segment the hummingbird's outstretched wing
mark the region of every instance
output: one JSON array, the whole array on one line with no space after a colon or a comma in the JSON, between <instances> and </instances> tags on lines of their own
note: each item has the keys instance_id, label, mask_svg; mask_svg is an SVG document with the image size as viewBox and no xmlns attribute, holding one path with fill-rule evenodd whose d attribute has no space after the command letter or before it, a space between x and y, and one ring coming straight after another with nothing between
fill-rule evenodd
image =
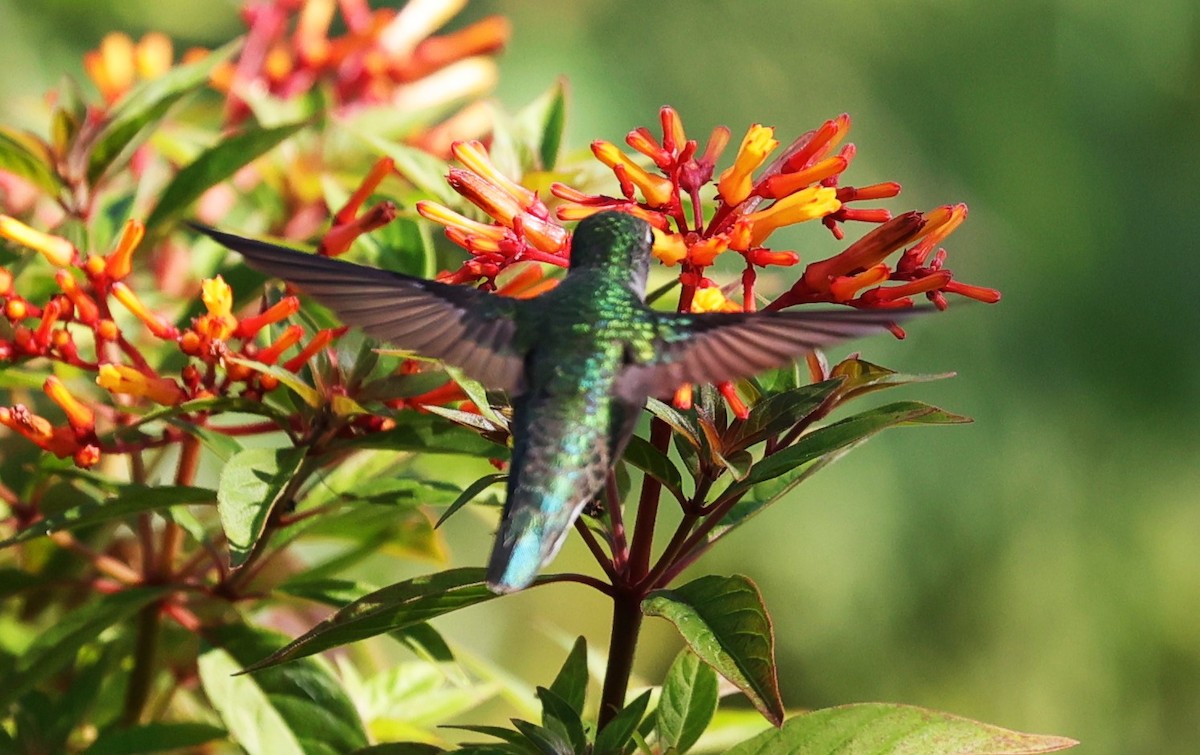
<instances>
[{"instance_id":1,"label":"hummingbird's outstretched wing","mask_svg":"<svg viewBox=\"0 0 1200 755\"><path fill-rule=\"evenodd\" d=\"M657 334L650 361L632 363L626 367L619 380L618 391L625 396L668 396L685 383L712 383L749 377L768 369L779 367L794 361L808 351L885 330L893 323L924 311L915 309L880 311L844 309L831 311L689 314L655 313Z\"/></svg>"},{"instance_id":2,"label":"hummingbird's outstretched wing","mask_svg":"<svg viewBox=\"0 0 1200 755\"><path fill-rule=\"evenodd\" d=\"M516 345L516 312L522 302L462 286L450 285L298 251L270 243L244 238L197 224L191 226L230 249L241 253L251 266L268 275L285 280L336 313L347 324L358 326L371 336L392 345L438 359L461 368L464 373L488 387L519 395L525 390L523 350Z\"/></svg>"}]
</instances>

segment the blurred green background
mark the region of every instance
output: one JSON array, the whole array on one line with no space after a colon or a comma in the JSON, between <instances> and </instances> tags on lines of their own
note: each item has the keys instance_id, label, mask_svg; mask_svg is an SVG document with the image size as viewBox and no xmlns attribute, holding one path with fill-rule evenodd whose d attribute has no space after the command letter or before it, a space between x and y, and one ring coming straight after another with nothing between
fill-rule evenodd
<instances>
[{"instance_id":1,"label":"blurred green background","mask_svg":"<svg viewBox=\"0 0 1200 755\"><path fill-rule=\"evenodd\" d=\"M907 372L958 371L955 380L907 388L903 398L920 398L977 418L971 427L893 431L817 477L792 498L748 525L696 568L703 572L743 572L759 582L774 616L785 700L798 709L877 699L928 706L1023 730L1069 735L1085 741L1079 753L1200 753L1200 467L1200 349L1196 344L1200 259L1193 229L1200 164L1200 7L1193 1L1013 0L1007 3L858 0L835 2L582 2L554 3L474 2L458 23L497 11L513 19L515 37L501 64L500 101L518 107L564 74L572 85L568 143L576 148L656 121L660 105L675 105L693 137L726 123L738 138L750 122L772 124L783 142L843 111L852 113L859 157L847 175L852 184L898 179L906 191L888 206L897 211L965 200L971 219L949 240L950 266L960 280L1001 288L1006 298L997 306L954 304L950 313L913 324L908 341L865 344L865 357ZM41 127L40 97L66 72L80 77L79 56L109 30L164 30L187 43L215 44L239 31L235 3L206 0L45 0L37 4L0 1L0 118L9 123ZM545 684L563 655L562 637L583 633L601 650L608 634L605 605L574 587L557 586L489 604L439 623L456 640L496 658L518 675ZM636 669L648 680L660 679L678 642L664 622L649 621ZM460 517L447 526L456 562L480 564L490 535L482 520ZM806 260L837 251L830 237L808 232L791 239ZM587 557L572 545L563 558L583 568Z\"/></svg>"}]
</instances>

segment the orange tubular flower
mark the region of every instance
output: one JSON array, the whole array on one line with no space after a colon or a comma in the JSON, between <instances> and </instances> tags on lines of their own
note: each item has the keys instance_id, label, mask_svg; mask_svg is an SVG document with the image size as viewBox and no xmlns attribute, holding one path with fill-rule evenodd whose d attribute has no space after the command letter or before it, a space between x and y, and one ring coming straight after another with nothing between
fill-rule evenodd
<instances>
[{"instance_id":1,"label":"orange tubular flower","mask_svg":"<svg viewBox=\"0 0 1200 755\"><path fill-rule=\"evenodd\" d=\"M126 277L130 272L133 252L140 243L144 235L145 227L139 220L129 219L124 226L122 233L113 252L105 259L105 271L111 280L120 280Z\"/></svg>"},{"instance_id":2,"label":"orange tubular flower","mask_svg":"<svg viewBox=\"0 0 1200 755\"><path fill-rule=\"evenodd\" d=\"M295 345L304 335L303 327L297 325L290 325L284 331L272 344L258 352L257 360L265 364L272 365L276 363L283 352Z\"/></svg>"},{"instance_id":3,"label":"orange tubular flower","mask_svg":"<svg viewBox=\"0 0 1200 755\"><path fill-rule=\"evenodd\" d=\"M16 243L38 251L55 267L64 267L70 265L79 255L73 244L66 239L36 230L7 215L0 215L0 236Z\"/></svg>"},{"instance_id":4,"label":"orange tubular flower","mask_svg":"<svg viewBox=\"0 0 1200 755\"><path fill-rule=\"evenodd\" d=\"M204 335L213 340L225 340L232 334L237 326L237 320L232 314L232 290L220 275L201 282L201 298L207 309L207 314L197 318L196 329Z\"/></svg>"},{"instance_id":5,"label":"orange tubular flower","mask_svg":"<svg viewBox=\"0 0 1200 755\"><path fill-rule=\"evenodd\" d=\"M43 389L48 396L63 410L71 427L79 431L92 431L95 427L95 414L89 407L81 402L70 393L62 382L55 376L49 376L44 383Z\"/></svg>"},{"instance_id":6,"label":"orange tubular flower","mask_svg":"<svg viewBox=\"0 0 1200 755\"><path fill-rule=\"evenodd\" d=\"M82 324L93 325L99 318L99 311L98 306L91 296L81 290L75 280L67 269L56 270L55 278L57 285L70 300L75 310L75 316Z\"/></svg>"},{"instance_id":7,"label":"orange tubular flower","mask_svg":"<svg viewBox=\"0 0 1200 755\"><path fill-rule=\"evenodd\" d=\"M378 160L345 204L334 216L333 224L337 226L350 222L357 214L366 200L378 187L385 177L395 169L394 162L390 157L385 157Z\"/></svg>"},{"instance_id":8,"label":"orange tubular flower","mask_svg":"<svg viewBox=\"0 0 1200 755\"><path fill-rule=\"evenodd\" d=\"M238 324L234 334L237 338L248 339L253 338L262 328L280 321L298 312L300 307L299 299L295 296L286 296L260 314L242 319Z\"/></svg>"},{"instance_id":9,"label":"orange tubular flower","mask_svg":"<svg viewBox=\"0 0 1200 755\"><path fill-rule=\"evenodd\" d=\"M48 420L31 412L24 405L18 404L11 407L0 407L0 424L10 428L45 450L61 458L73 456L80 447L71 429L63 427L55 428Z\"/></svg>"},{"instance_id":10,"label":"orange tubular flower","mask_svg":"<svg viewBox=\"0 0 1200 755\"><path fill-rule=\"evenodd\" d=\"M602 141L594 141L591 146L593 154L603 163L625 177L627 181L640 190L651 208L665 207L671 204L673 196L673 185L669 179L649 174L611 143Z\"/></svg>"},{"instance_id":11,"label":"orange tubular flower","mask_svg":"<svg viewBox=\"0 0 1200 755\"><path fill-rule=\"evenodd\" d=\"M146 398L161 405L174 405L180 403L186 398L186 394L173 379L147 375L135 368L118 364L102 364L99 368L96 383L112 393Z\"/></svg>"}]
</instances>

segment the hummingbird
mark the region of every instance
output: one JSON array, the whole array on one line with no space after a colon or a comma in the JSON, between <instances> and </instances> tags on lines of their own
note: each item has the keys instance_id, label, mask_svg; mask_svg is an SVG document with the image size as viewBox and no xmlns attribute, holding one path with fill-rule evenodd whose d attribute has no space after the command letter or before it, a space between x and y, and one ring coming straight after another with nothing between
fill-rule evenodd
<instances>
[{"instance_id":1,"label":"hummingbird","mask_svg":"<svg viewBox=\"0 0 1200 755\"><path fill-rule=\"evenodd\" d=\"M486 571L487 586L497 594L526 588L557 554L580 511L602 491L609 471L621 458L648 397L670 397L680 386L737 380L790 363L811 350L886 329L903 314L860 310L697 314L654 311L644 303L653 239L651 225L633 215L608 211L583 219L573 234L568 272L557 287L531 299L519 300L468 287L419 278L308 253L195 225L196 229L243 256L250 266L291 284L373 338L451 364L489 389L507 392L511 402L513 442L504 510Z\"/></svg>"}]
</instances>

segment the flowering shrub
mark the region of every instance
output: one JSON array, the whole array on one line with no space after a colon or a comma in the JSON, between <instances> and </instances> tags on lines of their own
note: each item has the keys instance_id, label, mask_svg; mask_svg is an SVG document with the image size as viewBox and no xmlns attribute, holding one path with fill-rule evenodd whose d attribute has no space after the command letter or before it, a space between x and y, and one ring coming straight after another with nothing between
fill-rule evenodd
<instances>
[{"instance_id":1,"label":"flowering shrub","mask_svg":"<svg viewBox=\"0 0 1200 755\"><path fill-rule=\"evenodd\" d=\"M661 137L639 127L626 138L635 155L602 141L590 149L612 178L561 156L562 86L513 116L495 120L483 101L509 28L497 17L435 37L460 3L414 0L399 11L370 9L363 0L277 0L246 5L244 38L216 51L188 51L177 64L169 38L110 35L83 62L99 98L68 87L56 92L45 137L0 126L0 388L2 532L0 666L0 749L24 752L145 752L233 743L250 752L438 752L455 739L435 726L515 683L476 667L467 673L429 619L497 597L487 590L481 567L452 569L382 587L354 578L356 564L381 549L393 557L445 557L435 526L470 503L495 504L484 492L503 479L511 442L507 399L442 366L370 341L297 293L261 277L179 222L190 217L243 230L315 242L318 255L343 255L503 296L533 297L555 286L571 255L571 223L606 209L630 213L651 223L664 280L648 301L694 313L770 310L816 303L881 310L911 307L918 296L945 310L950 294L995 303L997 292L955 280L941 245L967 215L964 204L899 214L861 205L897 196L898 183L845 184L855 153L847 115L831 119L779 151L773 128L751 125L727 167L718 168L732 132L718 127L700 149L671 107L660 111ZM888 427L967 421L918 401L896 402L846 416L844 406L867 393L918 380L853 357L831 366L815 353L804 365L716 386L688 386L647 405L648 432L631 442L605 493L575 526L600 571L543 575L537 584L569 582L598 590L613 601L613 630L598 708L584 705L590 667L581 639L550 686L538 688L542 722L467 729L502 744L462 746L477 752L684 752L720 735L719 675L775 725L731 751L788 751L822 736L835 744L808 752L893 751L866 743L942 740L945 752L1043 752L1071 745L1070 739L1018 734L927 710L868 703L787 718L775 678L772 625L756 587L746 576L709 576L676 586L678 575L729 532L861 442ZM641 620L647 614L673 622L687 645L660 688L629 697L627 688ZM384 634L415 654L394 668L328 665L309 655ZM427 475L416 462L427 453L488 459L498 470L464 487ZM770 241L776 229L810 220L831 230L837 251L808 260ZM653 546L662 494L683 514L666 545ZM796 268L783 292L764 296L759 269ZM326 616L291 642L279 632ZM864 223L875 227L844 245L847 226ZM443 228L448 245L435 244L429 221Z\"/></svg>"}]
</instances>

